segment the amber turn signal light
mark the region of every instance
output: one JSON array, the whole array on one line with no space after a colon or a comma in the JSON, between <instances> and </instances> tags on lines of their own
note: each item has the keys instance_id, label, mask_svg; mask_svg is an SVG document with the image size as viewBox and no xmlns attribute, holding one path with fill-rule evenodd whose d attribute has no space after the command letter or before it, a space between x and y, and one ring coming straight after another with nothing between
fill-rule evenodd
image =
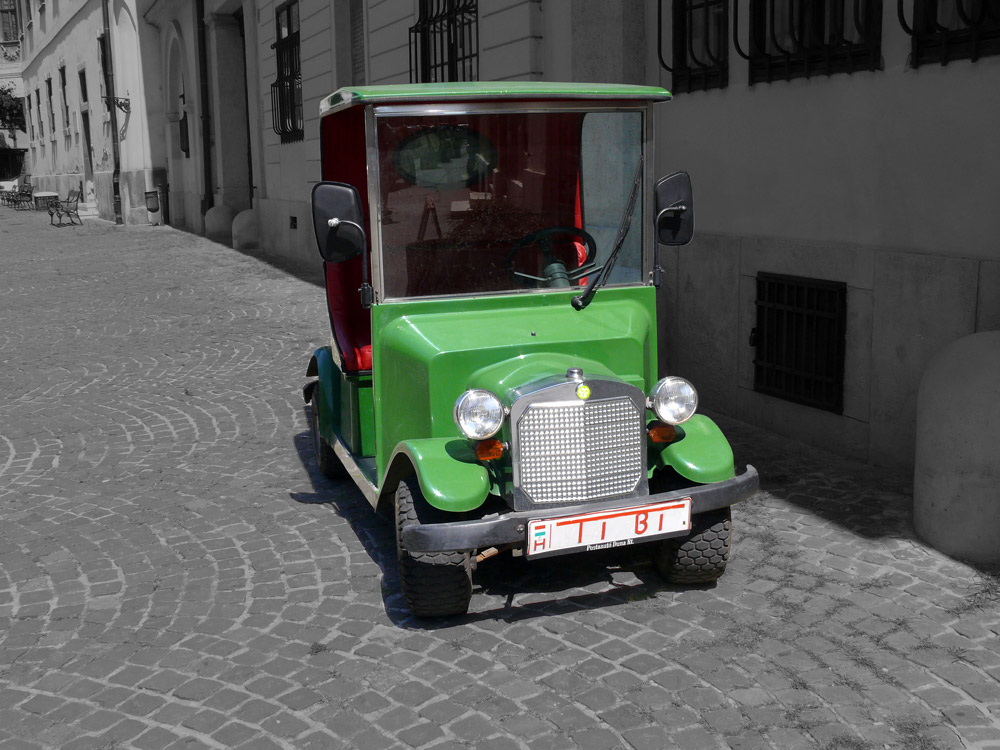
<instances>
[{"instance_id":1,"label":"amber turn signal light","mask_svg":"<svg viewBox=\"0 0 1000 750\"><path fill-rule=\"evenodd\" d=\"M483 461L495 460L501 458L504 453L504 447L502 441L495 439L487 439L477 443L475 447L475 453L478 460Z\"/></svg>"},{"instance_id":2,"label":"amber turn signal light","mask_svg":"<svg viewBox=\"0 0 1000 750\"><path fill-rule=\"evenodd\" d=\"M649 436L652 442L657 443L670 443L676 438L676 430L672 425L658 424L649 429Z\"/></svg>"}]
</instances>

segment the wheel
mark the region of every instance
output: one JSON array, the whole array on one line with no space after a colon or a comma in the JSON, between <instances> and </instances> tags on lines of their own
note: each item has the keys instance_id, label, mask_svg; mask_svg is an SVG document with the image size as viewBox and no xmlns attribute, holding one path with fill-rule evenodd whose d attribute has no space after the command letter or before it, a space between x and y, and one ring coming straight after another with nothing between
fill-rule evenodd
<instances>
[{"instance_id":1,"label":"wheel","mask_svg":"<svg viewBox=\"0 0 1000 750\"><path fill-rule=\"evenodd\" d=\"M310 425L314 452L319 469L327 477L333 479L341 479L346 477L347 473L342 463L332 448L320 434L318 401L314 390L310 403Z\"/></svg>"},{"instance_id":2,"label":"wheel","mask_svg":"<svg viewBox=\"0 0 1000 750\"><path fill-rule=\"evenodd\" d=\"M403 597L410 611L417 617L432 617L461 615L467 613L471 597L471 555L469 551L459 551L428 553L410 553L402 546L402 530L408 526L418 523L418 511L422 511L421 516L428 516L432 510L423 497L416 477L412 476L401 481L396 490L395 503L396 541L399 575Z\"/></svg>"},{"instance_id":3,"label":"wheel","mask_svg":"<svg viewBox=\"0 0 1000 750\"><path fill-rule=\"evenodd\" d=\"M516 242L506 258L505 268L511 282L526 288L562 288L567 287L587 273L596 269L589 268L597 256L596 242L590 234L581 228L573 227L557 226L542 229L527 235ZM587 255L575 270L569 272L553 251L552 236L565 235L581 238L587 249ZM537 242L542 249L543 277L537 277L514 270L515 258L522 249Z\"/></svg>"},{"instance_id":4,"label":"wheel","mask_svg":"<svg viewBox=\"0 0 1000 750\"><path fill-rule=\"evenodd\" d=\"M711 583L720 578L725 571L729 559L731 547L731 509L728 507L693 516L691 533L688 537L663 540L658 546L654 558L657 568L670 583L687 584Z\"/></svg>"}]
</instances>

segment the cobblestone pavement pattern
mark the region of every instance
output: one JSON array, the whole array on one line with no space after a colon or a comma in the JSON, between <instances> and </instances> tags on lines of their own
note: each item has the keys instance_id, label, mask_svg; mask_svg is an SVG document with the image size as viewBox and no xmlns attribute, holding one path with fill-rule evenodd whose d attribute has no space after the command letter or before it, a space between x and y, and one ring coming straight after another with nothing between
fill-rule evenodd
<instances>
[{"instance_id":1,"label":"cobblestone pavement pattern","mask_svg":"<svg viewBox=\"0 0 1000 750\"><path fill-rule=\"evenodd\" d=\"M734 511L735 558L715 587L685 588L663 584L641 548L532 563L507 558L480 566L471 614L456 621L417 622L409 616L398 593L391 524L373 513L352 485L325 480L314 465L300 391L309 352L329 339L321 289L258 260L169 228L49 227L46 216L0 209L0 747L6 748L453 748L504 749L835 748L1000 748L1000 622L997 578L944 557L913 539L906 480L722 419L740 460L760 467L766 491Z\"/></svg>"}]
</instances>

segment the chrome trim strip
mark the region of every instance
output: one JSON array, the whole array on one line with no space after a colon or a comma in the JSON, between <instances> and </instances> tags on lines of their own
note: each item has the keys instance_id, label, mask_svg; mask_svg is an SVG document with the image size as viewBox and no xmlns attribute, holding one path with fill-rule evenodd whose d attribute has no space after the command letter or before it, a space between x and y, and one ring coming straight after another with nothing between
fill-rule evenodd
<instances>
[{"instance_id":1,"label":"chrome trim strip","mask_svg":"<svg viewBox=\"0 0 1000 750\"><path fill-rule=\"evenodd\" d=\"M651 103L646 106L643 119L644 146L643 151L645 160L644 167L644 176L642 185L643 193L643 219L640 227L642 242L642 278L646 284L651 283L652 278L655 235L655 229L649 226L649 221L653 214L653 180L655 176L655 132L653 128L655 123L653 107Z\"/></svg>"},{"instance_id":2,"label":"chrome trim strip","mask_svg":"<svg viewBox=\"0 0 1000 750\"><path fill-rule=\"evenodd\" d=\"M374 291L374 300L376 304L383 299L382 248L382 217L381 194L379 187L379 175L378 152L376 137L376 123L372 105L367 105L365 109L367 180L371 235L371 281Z\"/></svg>"},{"instance_id":3,"label":"chrome trim strip","mask_svg":"<svg viewBox=\"0 0 1000 750\"><path fill-rule=\"evenodd\" d=\"M331 447L344 466L346 471L373 508L377 506L379 495L378 489L368 478L355 461L353 456L335 433L334 442Z\"/></svg>"}]
</instances>

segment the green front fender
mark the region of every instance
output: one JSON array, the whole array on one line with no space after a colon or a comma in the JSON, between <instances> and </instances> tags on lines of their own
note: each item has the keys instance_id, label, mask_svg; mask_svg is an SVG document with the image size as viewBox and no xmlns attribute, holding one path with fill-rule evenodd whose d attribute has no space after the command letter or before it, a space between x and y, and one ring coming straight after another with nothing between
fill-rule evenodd
<instances>
[{"instance_id":1,"label":"green front fender","mask_svg":"<svg viewBox=\"0 0 1000 750\"><path fill-rule=\"evenodd\" d=\"M443 511L460 512L472 510L483 504L489 492L490 483L486 469L476 458L469 441L456 438L428 438L401 442L396 447L389 461L389 469L386 474L386 484L393 480L398 481L407 473L405 465L407 461L415 470L422 493L430 505Z\"/></svg>"},{"instance_id":2,"label":"green front fender","mask_svg":"<svg viewBox=\"0 0 1000 750\"><path fill-rule=\"evenodd\" d=\"M729 443L718 426L710 419L702 415L696 415L682 425L677 426L677 439L657 452L659 445L654 443L650 458L650 468L663 468L670 466L681 476L691 481L704 484L727 480L735 477L735 470L733 453Z\"/></svg>"}]
</instances>

